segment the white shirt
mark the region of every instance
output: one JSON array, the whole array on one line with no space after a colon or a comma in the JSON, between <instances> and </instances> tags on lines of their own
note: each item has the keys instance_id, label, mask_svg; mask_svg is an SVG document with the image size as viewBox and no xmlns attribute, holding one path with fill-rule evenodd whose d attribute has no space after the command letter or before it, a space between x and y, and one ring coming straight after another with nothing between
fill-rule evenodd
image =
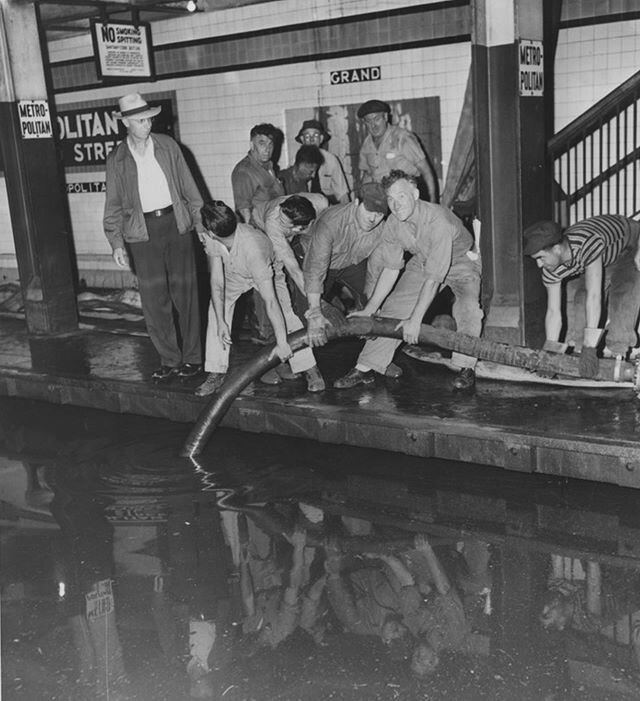
<instances>
[{"instance_id":1,"label":"white shirt","mask_svg":"<svg viewBox=\"0 0 640 701\"><path fill-rule=\"evenodd\" d=\"M158 209L162 209L172 204L172 200L166 176L155 158L153 140L149 138L143 155L138 153L127 140L127 144L136 163L139 194L143 212L148 212Z\"/></svg>"}]
</instances>

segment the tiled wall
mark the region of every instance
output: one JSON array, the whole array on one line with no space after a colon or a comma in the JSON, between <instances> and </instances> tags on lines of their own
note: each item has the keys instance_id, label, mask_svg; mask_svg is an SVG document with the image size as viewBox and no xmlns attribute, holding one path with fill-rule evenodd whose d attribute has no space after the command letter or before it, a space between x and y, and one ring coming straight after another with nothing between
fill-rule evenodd
<instances>
[{"instance_id":1,"label":"tiled wall","mask_svg":"<svg viewBox=\"0 0 640 701\"><path fill-rule=\"evenodd\" d=\"M122 94L134 89L152 98L168 91L175 94L181 142L192 151L211 195L231 201L230 170L248 149L248 131L256 121L269 121L283 128L286 109L359 102L374 97L391 100L437 96L440 100L442 132L442 172L445 177L470 64L470 43L462 37L469 32L469 3L405 0L277 0L266 3L191 16L153 24L153 40L160 79L153 83L103 87L96 84L90 37L85 35L50 45L58 107L95 100L116 100ZM584 12L624 12L637 11L638 0L595 0L589 3L565 0L556 64L556 126L560 128L634 72L638 64L640 27L637 20L583 26ZM95 271L90 281L110 285L117 277L101 227L103 195L87 193L69 196L74 237L81 271ZM330 70L381 65L383 80L349 85L330 85ZM0 228L0 263L14 252L9 224ZM99 180L104 174L92 168L66 176L76 182ZM0 222L7 222L4 187L0 193ZM279 164L288 165L290 155L285 148ZM418 15L429 19L417 23Z\"/></svg>"},{"instance_id":2,"label":"tiled wall","mask_svg":"<svg viewBox=\"0 0 640 701\"><path fill-rule=\"evenodd\" d=\"M231 202L230 171L247 150L251 125L266 120L284 129L285 110L292 108L312 109L320 105L358 103L374 97L393 100L436 96L440 99L443 162L441 168L444 174L457 126L470 64L470 45L468 39L460 41L460 35L469 32L469 10L467 2L439 3L428 13L430 3L363 2L357 1L302 3L283 0L154 25L154 46L171 39L171 47L156 56L157 74L173 75L182 71L193 75L160 79L154 83L61 92L57 95L58 108L97 99L117 101L118 95L137 89L151 101L160 93L174 92L181 142L193 153L210 194ZM73 194L69 196L75 242L82 266L88 265L92 255L96 257L96 272L91 281L108 280L109 252L102 230L103 194ZM330 85L329 75L332 70L372 66L381 66L382 80L348 85ZM59 86L76 78L81 84L92 78L87 72L75 77L70 52L53 46L50 58L64 61L55 75ZM103 174L87 170L73 173L72 181L94 181ZM308 56L343 51L356 54L326 59ZM74 38L76 57L91 49ZM194 21L208 23L212 34L195 30ZM422 36L422 47L399 50L394 46L415 43ZM243 41L247 50L229 53L229 45ZM293 155L287 152L286 145L280 160L281 167L288 165ZM377 51L380 43L393 44L395 50ZM228 39L225 35L241 30L244 38ZM416 24L416 11L431 20ZM318 25L334 17L337 23L323 28ZM389 9L388 19L375 14ZM446 43L432 46L435 36ZM173 28L170 34L163 32L163 24ZM279 65L268 65L280 54ZM239 56L255 65L243 65ZM265 30L276 27L274 31L263 36ZM210 42L211 37L220 36L220 41ZM363 11L369 19L360 20Z\"/></svg>"},{"instance_id":3,"label":"tiled wall","mask_svg":"<svg viewBox=\"0 0 640 701\"><path fill-rule=\"evenodd\" d=\"M640 20L628 20L603 24L572 27L560 31L558 39L555 80L556 89L555 110L555 126L558 131L640 69Z\"/></svg>"}]
</instances>

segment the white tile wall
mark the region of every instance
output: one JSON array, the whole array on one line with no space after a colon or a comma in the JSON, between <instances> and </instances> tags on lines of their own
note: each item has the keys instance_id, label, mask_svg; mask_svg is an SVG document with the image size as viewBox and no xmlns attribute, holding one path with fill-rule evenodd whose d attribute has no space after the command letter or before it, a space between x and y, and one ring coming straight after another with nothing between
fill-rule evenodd
<instances>
[{"instance_id":1,"label":"white tile wall","mask_svg":"<svg viewBox=\"0 0 640 701\"><path fill-rule=\"evenodd\" d=\"M212 196L231 201L230 170L248 149L248 129L258 121L269 121L283 128L286 108L364 101L374 97L385 99L440 96L444 176L459 116L470 63L470 47L467 43L441 46L221 74L100 89L59 95L58 105L86 100L117 98L130 89L145 93L176 90L181 141L194 153ZM556 59L556 129L564 126L638 69L640 46L640 21L561 30ZM260 5L253 5L153 24L153 38L156 45L290 24L420 4L422 0L278 0ZM93 259L96 267L108 266L108 248L102 232L103 196L98 194L70 195L70 206L75 244L83 266ZM355 85L330 86L328 78L331 69L381 65L383 80ZM88 35L52 44L49 51L53 62L91 55L92 49ZM4 187L0 187L0 255L11 255L13 247ZM67 181L98 180L102 173L67 174ZM279 163L284 166L289 160L285 150Z\"/></svg>"},{"instance_id":2,"label":"white tile wall","mask_svg":"<svg viewBox=\"0 0 640 701\"><path fill-rule=\"evenodd\" d=\"M555 65L555 127L557 132L640 69L640 19L585 27L579 27L561 30L559 34Z\"/></svg>"}]
</instances>

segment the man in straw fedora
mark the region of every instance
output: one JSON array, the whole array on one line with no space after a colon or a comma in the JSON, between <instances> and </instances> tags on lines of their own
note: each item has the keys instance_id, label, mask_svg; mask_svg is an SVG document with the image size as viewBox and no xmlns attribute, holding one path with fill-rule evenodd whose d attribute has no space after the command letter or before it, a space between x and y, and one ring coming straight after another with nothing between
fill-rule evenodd
<instances>
[{"instance_id":1,"label":"man in straw fedora","mask_svg":"<svg viewBox=\"0 0 640 701\"><path fill-rule=\"evenodd\" d=\"M127 129L126 139L109 155L106 165L106 198L103 223L106 236L112 248L114 261L121 268L128 267L127 249L132 258L139 285L143 312L149 335L160 357L160 366L151 376L152 381L161 382L177 377L188 379L201 372L202 355L193 238L193 228L200 234L203 230L200 212L203 202L197 187L178 144L168 135L151 133L152 120L161 110L160 106L151 107L138 92L120 97L118 116ZM174 308L176 313L179 332L174 321Z\"/></svg>"}]
</instances>

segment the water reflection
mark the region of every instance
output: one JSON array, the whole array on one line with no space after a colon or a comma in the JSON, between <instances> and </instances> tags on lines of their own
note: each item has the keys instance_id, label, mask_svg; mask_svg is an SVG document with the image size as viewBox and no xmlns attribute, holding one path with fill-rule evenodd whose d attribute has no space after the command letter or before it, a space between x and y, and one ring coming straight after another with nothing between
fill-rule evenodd
<instances>
[{"instance_id":1,"label":"water reflection","mask_svg":"<svg viewBox=\"0 0 640 701\"><path fill-rule=\"evenodd\" d=\"M75 440L57 430L45 437L40 418L36 451L27 414L19 430L4 433L0 463L2 563L3 691L7 699L232 699L506 699L619 699L640 697L640 563L638 551L640 520L636 493L594 484L568 482L383 453L219 430L197 464L176 457L184 428L149 420L124 433L113 417L87 420Z\"/></svg>"}]
</instances>

